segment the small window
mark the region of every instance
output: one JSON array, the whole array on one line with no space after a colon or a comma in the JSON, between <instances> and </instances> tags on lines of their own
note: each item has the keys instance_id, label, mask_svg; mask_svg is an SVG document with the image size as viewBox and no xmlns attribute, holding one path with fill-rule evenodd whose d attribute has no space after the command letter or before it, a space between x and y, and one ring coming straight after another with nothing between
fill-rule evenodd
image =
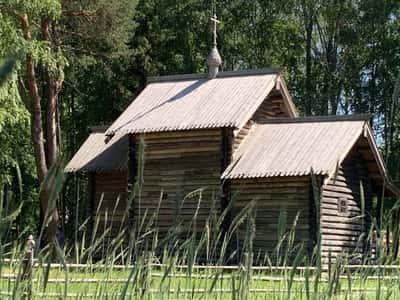
<instances>
[{"instance_id":1,"label":"small window","mask_svg":"<svg viewBox=\"0 0 400 300\"><path fill-rule=\"evenodd\" d=\"M347 214L348 212L348 200L345 198L339 198L338 201L338 213L341 214Z\"/></svg>"}]
</instances>

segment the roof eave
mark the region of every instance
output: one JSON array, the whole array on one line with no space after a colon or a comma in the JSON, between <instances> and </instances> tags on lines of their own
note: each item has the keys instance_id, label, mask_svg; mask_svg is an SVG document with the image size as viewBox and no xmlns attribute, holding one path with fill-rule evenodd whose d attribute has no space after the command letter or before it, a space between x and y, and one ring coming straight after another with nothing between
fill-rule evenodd
<instances>
[{"instance_id":1,"label":"roof eave","mask_svg":"<svg viewBox=\"0 0 400 300\"><path fill-rule=\"evenodd\" d=\"M372 130L368 122L365 126L364 131L364 137L366 137L371 146L374 157L377 162L380 174L381 174L384 188L388 190L391 194L390 196L399 197L400 197L400 190L392 181L387 171L387 167L382 155L377 146L372 134Z\"/></svg>"},{"instance_id":2,"label":"roof eave","mask_svg":"<svg viewBox=\"0 0 400 300\"><path fill-rule=\"evenodd\" d=\"M390 179L386 179L386 186L387 190L392 194L389 196L392 196L396 198L400 198L400 190Z\"/></svg>"},{"instance_id":3,"label":"roof eave","mask_svg":"<svg viewBox=\"0 0 400 300\"><path fill-rule=\"evenodd\" d=\"M366 121L363 128L362 136L367 140L376 163L378 167L384 189L389 191L391 193L390 196L400 197L400 190L391 180L387 170L386 164L373 136L371 126L370 128L369 122ZM353 143L351 148L347 151L341 160L340 165L344 159L355 145L358 139Z\"/></svg>"},{"instance_id":4,"label":"roof eave","mask_svg":"<svg viewBox=\"0 0 400 300\"><path fill-rule=\"evenodd\" d=\"M277 68L260 68L260 69L233 71L218 72L217 78L233 77L240 76L265 75L270 74L280 74L281 69ZM155 76L151 76L147 77L147 84L158 82L183 81L181 80L208 79L208 73L202 73L200 74L187 74L173 75Z\"/></svg>"},{"instance_id":5,"label":"roof eave","mask_svg":"<svg viewBox=\"0 0 400 300\"><path fill-rule=\"evenodd\" d=\"M380 172L382 177L387 178L388 178L387 169L386 165L382 156L380 152L373 136L371 127L370 126L367 122L364 126L364 130L363 134L364 136L367 140L370 145L373 154L378 166Z\"/></svg>"},{"instance_id":6,"label":"roof eave","mask_svg":"<svg viewBox=\"0 0 400 300\"><path fill-rule=\"evenodd\" d=\"M278 78L277 79L277 89L281 91L283 98L284 104L291 118L297 118L299 115L296 107L288 89L285 81L283 77L279 74Z\"/></svg>"}]
</instances>

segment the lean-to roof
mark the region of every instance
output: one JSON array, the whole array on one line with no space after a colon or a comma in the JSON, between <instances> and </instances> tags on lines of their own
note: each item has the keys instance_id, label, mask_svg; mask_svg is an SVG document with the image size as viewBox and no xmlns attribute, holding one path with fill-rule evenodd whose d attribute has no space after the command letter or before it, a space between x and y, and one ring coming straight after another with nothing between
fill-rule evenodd
<instances>
[{"instance_id":1,"label":"lean-to roof","mask_svg":"<svg viewBox=\"0 0 400 300\"><path fill-rule=\"evenodd\" d=\"M327 174L336 167L337 161L341 159L344 152L349 150L361 134L366 120L330 121L322 122L318 121L306 122L296 119L296 121L291 122L283 121L272 121L271 123L255 125L257 127L253 130L253 134L239 150L241 154L224 173L224 178L249 178L283 176L294 176L309 175L312 167L315 174Z\"/></svg>"},{"instance_id":2,"label":"lean-to roof","mask_svg":"<svg viewBox=\"0 0 400 300\"><path fill-rule=\"evenodd\" d=\"M384 162L372 135L367 116L335 116L333 117L320 117L285 119L276 119L263 124L257 124L251 135L238 150L238 154L222 175L223 179L260 178L282 176L301 176L308 175L312 172L317 175L333 176L338 167L361 138L368 146L367 150L371 158L368 163L377 166L377 174L371 174L381 183L385 181L392 193L399 195L399 191L390 183Z\"/></svg>"},{"instance_id":3,"label":"lean-to roof","mask_svg":"<svg viewBox=\"0 0 400 300\"><path fill-rule=\"evenodd\" d=\"M65 168L65 172L74 172L78 171L87 172L101 172L125 170L127 166L128 154L128 136L121 134L116 134L110 140L104 133L104 128L102 129L97 129L92 132L80 148L75 154Z\"/></svg>"}]
</instances>

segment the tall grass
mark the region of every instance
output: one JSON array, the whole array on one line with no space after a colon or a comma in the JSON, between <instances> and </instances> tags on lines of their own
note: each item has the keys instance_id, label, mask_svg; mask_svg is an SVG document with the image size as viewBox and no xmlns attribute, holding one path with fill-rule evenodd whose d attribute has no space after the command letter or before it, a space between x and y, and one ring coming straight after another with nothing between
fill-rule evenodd
<instances>
[{"instance_id":1,"label":"tall grass","mask_svg":"<svg viewBox=\"0 0 400 300\"><path fill-rule=\"evenodd\" d=\"M317 231L317 241L311 251L308 245L296 241L296 230L301 212L289 223L287 213L282 209L278 222L276 247L271 253L255 253L253 245L257 228L257 200L250 201L240 212L230 214L235 202L236 195L222 212L215 209L218 198L213 195L211 212L203 224L198 221L198 214L205 197L204 189L199 189L176 200L176 212L173 225L166 233L161 235L157 225L159 212L163 204L163 192L161 191L158 205L151 215L147 212L131 224L129 206L116 232L113 221L120 199L116 199L114 208L109 211L101 209L102 199L95 211L92 226L88 226L89 218L79 228L74 241L63 249L55 242L53 249L55 256L50 252L50 248L38 249L36 265L30 277L23 277L24 248L22 243L0 245L0 297L14 299L37 299L47 297L57 299L75 298L80 299L283 299L386 299L400 296L400 268L390 270L385 266L389 263L398 263L397 258L390 258L385 251L379 251L374 261L364 259L363 264L377 264L354 269L348 266L350 260L359 253L359 249L330 259L324 263L321 258L321 236ZM0 200L1 230L2 237L18 214L18 209L14 211L1 210L7 206L7 197L2 194ZM381 232L392 221L400 204L396 204L380 225L372 218L368 233ZM189 196L198 202L190 222L184 222L178 215ZM54 185L53 196L55 200L63 181L62 172L58 169L51 172ZM135 184L129 199L131 208L141 197L141 175ZM319 207L319 189L316 177L311 175L315 206ZM240 245L236 242L239 232L246 238ZM229 226L222 231L224 220L230 215ZM365 201L362 183L360 183L361 202ZM369 243L370 234L363 239ZM133 226L128 232L126 224ZM377 247L387 247L379 242ZM364 214L366 204L362 204ZM316 217L319 223L318 211ZM5 262L5 258L12 259Z\"/></svg>"}]
</instances>

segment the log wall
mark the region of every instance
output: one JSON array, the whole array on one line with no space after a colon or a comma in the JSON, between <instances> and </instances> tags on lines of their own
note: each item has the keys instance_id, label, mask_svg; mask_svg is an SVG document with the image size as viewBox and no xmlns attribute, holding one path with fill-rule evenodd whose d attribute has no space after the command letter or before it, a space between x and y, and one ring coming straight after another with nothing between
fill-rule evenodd
<instances>
[{"instance_id":1,"label":"log wall","mask_svg":"<svg viewBox=\"0 0 400 300\"><path fill-rule=\"evenodd\" d=\"M93 189L92 187L93 202L92 206L94 210L93 214L95 224L98 218L98 224L97 235L101 235L107 228L110 228L111 237L116 237L125 226L126 224L124 215L126 215L127 203L127 175L126 171L121 172L93 173Z\"/></svg>"},{"instance_id":2,"label":"log wall","mask_svg":"<svg viewBox=\"0 0 400 300\"><path fill-rule=\"evenodd\" d=\"M365 204L365 215L371 210L372 202L372 186L368 174L367 165L358 152L353 151L343 163L340 167L336 177L330 180L322 189L320 215L321 213L321 246L322 258L326 263L330 251L333 259L338 255L342 253L363 253L365 245L364 241L359 239L361 234L367 232L369 228L370 222L367 218L356 218L363 215L360 193L360 182L362 182L364 192ZM339 212L339 199L346 199L347 203L347 213Z\"/></svg>"},{"instance_id":3,"label":"log wall","mask_svg":"<svg viewBox=\"0 0 400 300\"><path fill-rule=\"evenodd\" d=\"M160 238L164 237L168 230L178 223L183 224L186 229L193 223L195 214L197 230L203 231L206 220L212 211L219 212L221 199L220 185L222 145L222 129L215 130L198 130L144 134L136 138L138 144L142 138L144 145L144 166L142 182L140 192L140 196L135 199L134 208L134 220L149 224L152 215L158 214L151 228L157 228ZM136 149L140 149L137 144Z\"/></svg>"},{"instance_id":4,"label":"log wall","mask_svg":"<svg viewBox=\"0 0 400 300\"><path fill-rule=\"evenodd\" d=\"M237 131L234 137L232 145L233 154L235 157L235 153L251 131L252 125L259 123L263 123L267 121L272 118L290 117L290 116L284 105L283 95L277 90L273 90L263 102L260 106L256 111L250 120L241 128Z\"/></svg>"},{"instance_id":5,"label":"log wall","mask_svg":"<svg viewBox=\"0 0 400 300\"><path fill-rule=\"evenodd\" d=\"M241 145L243 141L249 133L254 123L252 120L249 120L236 134L233 140L232 148L232 152L235 153L238 149L240 145Z\"/></svg>"},{"instance_id":6,"label":"log wall","mask_svg":"<svg viewBox=\"0 0 400 300\"><path fill-rule=\"evenodd\" d=\"M254 254L263 256L267 253L272 257L275 255L274 250L278 241L278 222L281 212L285 211L287 214L287 229L292 226L297 214L299 213L295 239L295 243L304 243L306 247L310 242L310 222L314 218L310 217L312 201L310 194L310 177L295 177L255 179L250 179L232 180L232 196L235 200L234 205L234 211L233 215L238 215L243 208L253 199L257 199L256 208L255 226L256 232L253 247ZM239 228L237 246L242 249L247 235L245 225Z\"/></svg>"},{"instance_id":7,"label":"log wall","mask_svg":"<svg viewBox=\"0 0 400 300\"><path fill-rule=\"evenodd\" d=\"M282 117L289 117L289 114L286 109L284 105L284 101L282 96L279 91L274 90L264 101L260 106L255 113L252 118L256 123L261 123L267 121L271 118Z\"/></svg>"}]
</instances>

